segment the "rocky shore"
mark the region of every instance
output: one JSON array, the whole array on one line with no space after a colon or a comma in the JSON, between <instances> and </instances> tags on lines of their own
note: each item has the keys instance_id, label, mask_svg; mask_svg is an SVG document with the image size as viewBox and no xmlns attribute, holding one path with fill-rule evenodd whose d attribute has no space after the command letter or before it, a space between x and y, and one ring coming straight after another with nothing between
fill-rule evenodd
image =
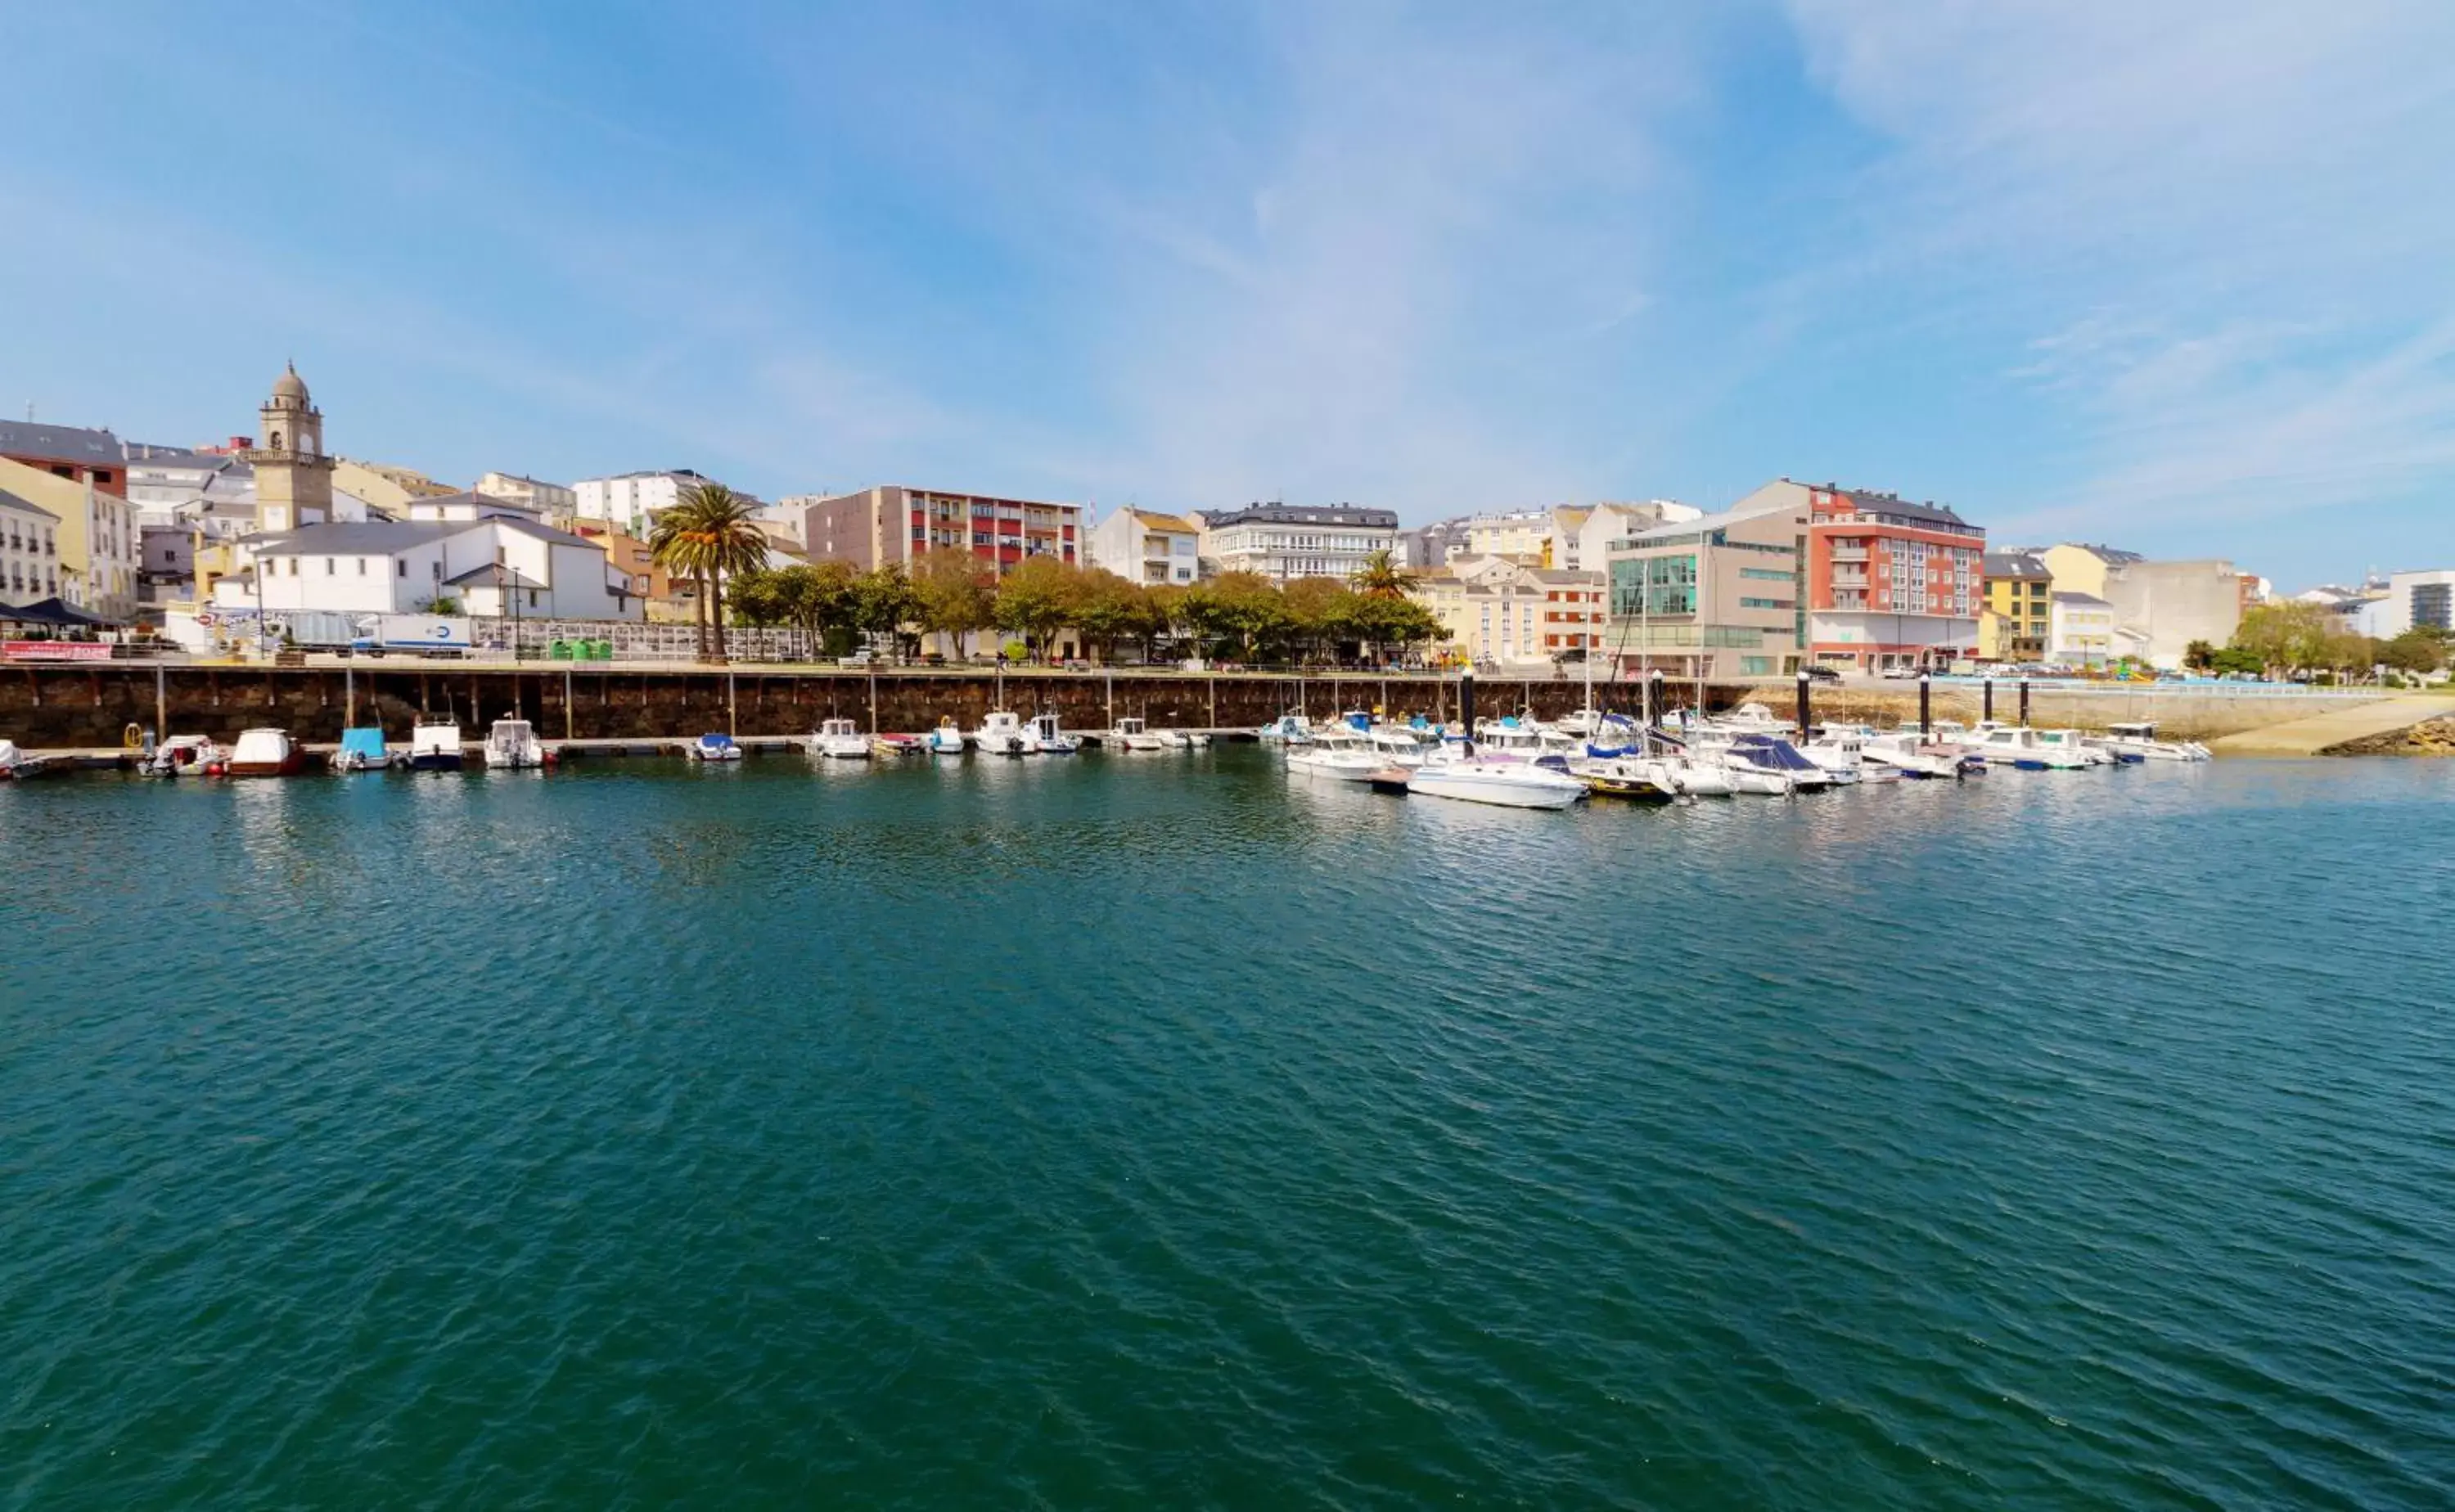
<instances>
[{"instance_id":1,"label":"rocky shore","mask_svg":"<svg viewBox=\"0 0 2455 1512\"><path fill-rule=\"evenodd\" d=\"M2455 717L2443 717L2423 722L2402 731L2351 742L2330 749L2329 755L2364 756L2455 756Z\"/></svg>"}]
</instances>

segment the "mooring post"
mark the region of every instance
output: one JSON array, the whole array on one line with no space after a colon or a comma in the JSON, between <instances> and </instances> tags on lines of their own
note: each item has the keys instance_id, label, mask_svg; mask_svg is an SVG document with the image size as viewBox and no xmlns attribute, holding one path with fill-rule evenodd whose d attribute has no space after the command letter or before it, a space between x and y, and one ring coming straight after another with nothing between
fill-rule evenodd
<instances>
[{"instance_id":1,"label":"mooring post","mask_svg":"<svg viewBox=\"0 0 2455 1512\"><path fill-rule=\"evenodd\" d=\"M2019 723L2024 727L2029 726L2031 714L2031 684L2025 676L2019 683Z\"/></svg>"},{"instance_id":2,"label":"mooring post","mask_svg":"<svg viewBox=\"0 0 2455 1512\"><path fill-rule=\"evenodd\" d=\"M564 709L565 718L565 737L567 741L575 737L573 700L574 696L574 678L572 666L566 662Z\"/></svg>"},{"instance_id":3,"label":"mooring post","mask_svg":"<svg viewBox=\"0 0 2455 1512\"><path fill-rule=\"evenodd\" d=\"M167 739L169 736L167 713L166 673L164 668L157 660L155 667L156 739Z\"/></svg>"},{"instance_id":4,"label":"mooring post","mask_svg":"<svg viewBox=\"0 0 2455 1512\"><path fill-rule=\"evenodd\" d=\"M729 665L726 672L727 692L728 736L737 736L737 710L735 675Z\"/></svg>"},{"instance_id":5,"label":"mooring post","mask_svg":"<svg viewBox=\"0 0 2455 1512\"><path fill-rule=\"evenodd\" d=\"M1994 716L1994 695L1993 686L1994 680L1990 675L1983 679L1981 693L1982 720L1992 722Z\"/></svg>"},{"instance_id":6,"label":"mooring post","mask_svg":"<svg viewBox=\"0 0 2455 1512\"><path fill-rule=\"evenodd\" d=\"M1918 678L1919 701L1919 719L1921 734L1928 738L1932 738L1931 680L1929 673L1921 672Z\"/></svg>"},{"instance_id":7,"label":"mooring post","mask_svg":"<svg viewBox=\"0 0 2455 1512\"><path fill-rule=\"evenodd\" d=\"M1810 738L1813 727L1811 713L1811 679L1808 672L1803 666L1796 675L1796 714L1799 736L1802 742Z\"/></svg>"},{"instance_id":8,"label":"mooring post","mask_svg":"<svg viewBox=\"0 0 2455 1512\"><path fill-rule=\"evenodd\" d=\"M355 697L355 682L354 664L345 663L345 730L356 727Z\"/></svg>"}]
</instances>

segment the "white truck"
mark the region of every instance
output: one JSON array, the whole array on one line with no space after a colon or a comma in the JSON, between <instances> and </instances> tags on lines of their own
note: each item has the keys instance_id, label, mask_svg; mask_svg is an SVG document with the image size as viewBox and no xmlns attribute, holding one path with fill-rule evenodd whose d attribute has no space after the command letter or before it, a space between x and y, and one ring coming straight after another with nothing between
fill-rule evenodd
<instances>
[{"instance_id":1,"label":"white truck","mask_svg":"<svg viewBox=\"0 0 2455 1512\"><path fill-rule=\"evenodd\" d=\"M375 657L386 654L463 656L473 646L471 621L463 616L387 614L372 616L372 624L361 621L360 634L350 642L353 652Z\"/></svg>"}]
</instances>

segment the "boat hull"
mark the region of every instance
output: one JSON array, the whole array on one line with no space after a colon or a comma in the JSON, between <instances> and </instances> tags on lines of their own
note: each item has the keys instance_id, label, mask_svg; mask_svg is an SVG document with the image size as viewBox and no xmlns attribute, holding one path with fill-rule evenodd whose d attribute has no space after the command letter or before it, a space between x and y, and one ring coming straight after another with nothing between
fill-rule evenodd
<instances>
[{"instance_id":1,"label":"boat hull","mask_svg":"<svg viewBox=\"0 0 2455 1512\"><path fill-rule=\"evenodd\" d=\"M432 750L413 754L406 762L412 771L428 772L461 771L465 761L463 753L457 751L440 751Z\"/></svg>"},{"instance_id":2,"label":"boat hull","mask_svg":"<svg viewBox=\"0 0 2455 1512\"><path fill-rule=\"evenodd\" d=\"M1408 780L1409 793L1503 807L1547 810L1565 809L1585 796L1585 786L1572 778L1563 778L1558 783L1513 780L1510 777L1463 770L1454 764L1415 769Z\"/></svg>"}]
</instances>

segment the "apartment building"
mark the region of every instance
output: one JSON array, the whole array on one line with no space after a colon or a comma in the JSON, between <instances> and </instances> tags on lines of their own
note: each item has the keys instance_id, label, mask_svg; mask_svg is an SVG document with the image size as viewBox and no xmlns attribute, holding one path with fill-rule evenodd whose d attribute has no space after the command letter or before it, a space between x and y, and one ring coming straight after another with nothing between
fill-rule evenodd
<instances>
[{"instance_id":1,"label":"apartment building","mask_svg":"<svg viewBox=\"0 0 2455 1512\"><path fill-rule=\"evenodd\" d=\"M50 511L12 494L0 490L0 604L18 606L59 595L59 563L56 539L58 520Z\"/></svg>"},{"instance_id":2,"label":"apartment building","mask_svg":"<svg viewBox=\"0 0 2455 1512\"><path fill-rule=\"evenodd\" d=\"M1181 516L1126 507L1116 511L1089 529L1087 563L1140 584L1189 585L1198 579L1201 529L1197 522Z\"/></svg>"},{"instance_id":3,"label":"apartment building","mask_svg":"<svg viewBox=\"0 0 2455 1512\"><path fill-rule=\"evenodd\" d=\"M637 536L646 537L657 514L678 503L683 491L711 480L690 469L639 472L578 480L572 485L574 518L605 522Z\"/></svg>"},{"instance_id":4,"label":"apartment building","mask_svg":"<svg viewBox=\"0 0 2455 1512\"><path fill-rule=\"evenodd\" d=\"M30 466L71 482L90 483L99 492L126 497L125 448L113 433L106 429L61 426L0 419L0 457Z\"/></svg>"},{"instance_id":5,"label":"apartment building","mask_svg":"<svg viewBox=\"0 0 2455 1512\"><path fill-rule=\"evenodd\" d=\"M67 476L49 464L41 467L0 457L0 491L52 517L46 538L45 577L47 585L54 580L51 565L56 560L56 595L69 604L106 620L132 621L139 605L140 534L131 504L117 492L107 492L91 468ZM125 486L118 468L113 467L114 483Z\"/></svg>"},{"instance_id":6,"label":"apartment building","mask_svg":"<svg viewBox=\"0 0 2455 1512\"><path fill-rule=\"evenodd\" d=\"M1734 508L1734 514L1776 510L1806 520L1807 653L1818 661L1871 670L1895 667L1938 668L1978 655L1985 533L1946 507L1908 500L1891 493L1800 483L1783 477L1754 492Z\"/></svg>"},{"instance_id":7,"label":"apartment building","mask_svg":"<svg viewBox=\"0 0 2455 1512\"><path fill-rule=\"evenodd\" d=\"M567 518L578 514L578 494L573 487L538 479L526 475L491 471L481 476L474 492L525 505L547 518Z\"/></svg>"},{"instance_id":8,"label":"apartment building","mask_svg":"<svg viewBox=\"0 0 2455 1512\"><path fill-rule=\"evenodd\" d=\"M1988 661L2034 662L2045 658L2051 632L2050 594L2054 577L2042 555L2027 550L1986 554L1982 559L1984 596L1980 612L1979 658Z\"/></svg>"},{"instance_id":9,"label":"apartment building","mask_svg":"<svg viewBox=\"0 0 2455 1512\"><path fill-rule=\"evenodd\" d=\"M1273 502L1251 504L1241 510L1199 512L1204 533L1199 554L1215 560L1221 572L1251 572L1279 582L1309 576L1350 577L1374 553L1396 551L1399 525L1394 512L1342 504L1331 506L1293 506Z\"/></svg>"},{"instance_id":10,"label":"apartment building","mask_svg":"<svg viewBox=\"0 0 2455 1512\"><path fill-rule=\"evenodd\" d=\"M933 550L964 549L1003 574L1029 557L1045 556L1078 565L1084 558L1084 510L1077 504L1016 499L897 485L883 485L810 502L801 511L801 540L811 560L841 559L864 570L887 563L907 564Z\"/></svg>"}]
</instances>

